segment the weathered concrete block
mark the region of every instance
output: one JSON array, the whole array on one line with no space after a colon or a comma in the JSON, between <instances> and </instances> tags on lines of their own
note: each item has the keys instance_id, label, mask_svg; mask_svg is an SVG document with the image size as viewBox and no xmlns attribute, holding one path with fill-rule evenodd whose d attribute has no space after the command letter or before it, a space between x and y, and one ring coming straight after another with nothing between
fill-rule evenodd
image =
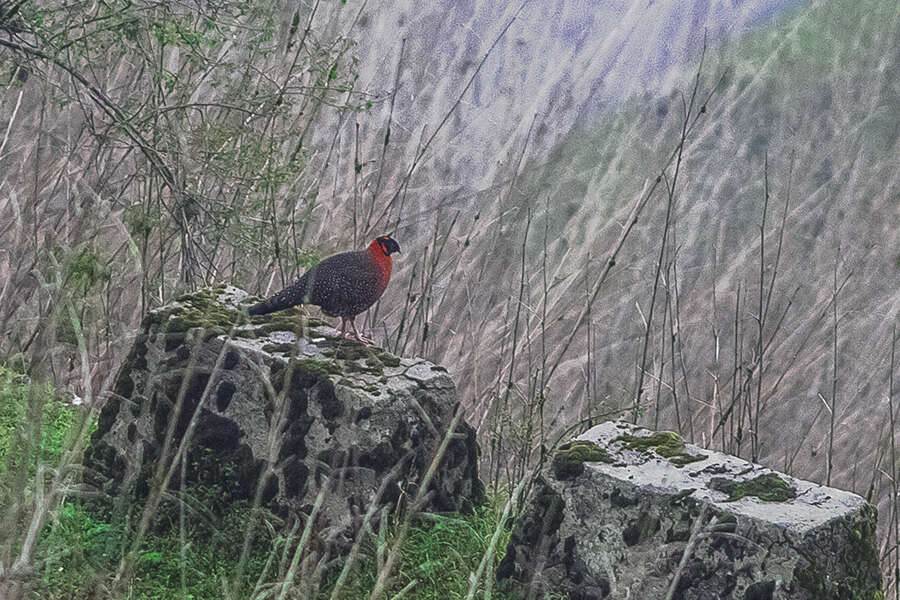
<instances>
[{"instance_id":1,"label":"weathered concrete block","mask_svg":"<svg viewBox=\"0 0 900 600\"><path fill-rule=\"evenodd\" d=\"M396 508L401 498L412 499L458 408L455 385L444 368L421 359L399 358L377 348L341 339L337 331L321 322L304 319L299 308L249 319L239 308L253 303L241 289L220 287L188 295L148 315L103 410L85 460L87 481L120 498L143 498L154 483L157 466L166 448L168 457L190 431L184 468L175 468L169 488L180 489L182 473L187 487L215 488L216 502L252 501L259 492L264 506L285 518L309 515L320 493L326 494L316 521L321 542L341 553L354 541L369 506ZM477 475L477 448L474 429L460 421L427 492L424 511L459 511L483 500L483 487ZM371 524L375 527L382 513L376 509ZM307 329L297 336L302 323Z\"/></svg>"},{"instance_id":2,"label":"weathered concrete block","mask_svg":"<svg viewBox=\"0 0 900 600\"><path fill-rule=\"evenodd\" d=\"M620 422L608 422L595 427L562 447L539 477L533 495L515 527L507 552L498 570L498 579L519 598L565 597L574 600L627 599L742 600L875 600L882 598L880 569L875 542L876 510L858 495L785 476L735 457L684 444L676 433L652 431Z\"/></svg>"}]
</instances>

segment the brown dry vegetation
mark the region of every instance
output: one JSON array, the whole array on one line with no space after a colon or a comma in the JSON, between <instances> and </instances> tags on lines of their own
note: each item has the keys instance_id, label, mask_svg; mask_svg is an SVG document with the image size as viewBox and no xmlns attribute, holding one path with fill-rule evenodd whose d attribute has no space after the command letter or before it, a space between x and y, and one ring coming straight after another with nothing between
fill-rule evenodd
<instances>
[{"instance_id":1,"label":"brown dry vegetation","mask_svg":"<svg viewBox=\"0 0 900 600\"><path fill-rule=\"evenodd\" d=\"M438 59L427 55L430 33L440 38L439 13L414 14L415 28L360 6L316 3L298 10L226 0L196 6L173 3L0 3L0 68L6 74L0 109L0 355L90 402L101 402L142 313L204 283L227 282L265 293L279 288L321 255L360 245L374 234L392 231L404 248L390 289L366 325L396 353L421 355L446 365L458 381L468 418L481 434L484 476L495 485L515 485L543 460L544 449L598 419L622 415L652 427L674 428L694 442L732 452L807 479L825 482L869 496L880 508L885 565L898 557L892 344L900 305L900 55L900 7L885 0L818 2L739 40L716 45L686 68L670 91L631 96L602 111L545 105L510 106L497 61L515 55L524 13L506 10L479 43ZM491 138L491 94L510 112ZM421 34L402 41L392 27L400 27ZM510 57L509 70L525 68Z\"/></svg>"}]
</instances>

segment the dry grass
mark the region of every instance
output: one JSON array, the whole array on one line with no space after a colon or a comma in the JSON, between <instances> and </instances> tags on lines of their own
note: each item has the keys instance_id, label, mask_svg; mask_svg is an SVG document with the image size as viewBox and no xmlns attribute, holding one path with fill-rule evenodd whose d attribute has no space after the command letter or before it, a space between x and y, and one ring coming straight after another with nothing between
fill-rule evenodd
<instances>
[{"instance_id":1,"label":"dry grass","mask_svg":"<svg viewBox=\"0 0 900 600\"><path fill-rule=\"evenodd\" d=\"M487 121L495 108L478 99L499 79L497 60L515 55L517 27L532 17L524 4L508 8L473 52L462 42L443 77L431 79L421 40L384 36L386 15L323 3L275 10L223 0L201 9L152 2L122 8L86 3L17 5L19 17L0 13L1 64L11 72L0 101L0 321L0 356L97 407L143 313L204 282L232 282L268 293L296 276L312 260L391 229L404 247L391 288L365 322L394 351L425 356L450 367L462 393L465 417L477 427L485 454L482 471L495 489L519 489L556 442L613 414L678 431L693 441L865 494L881 508L883 552L892 592L899 598L894 392L898 260L898 145L895 95L900 8L883 0L820 2L706 56L704 68L690 67L671 95L631 97L575 123L578 106L529 105L479 146L465 131L467 121ZM60 506L81 448L75 443L60 460L34 508L17 563L25 568L45 522ZM405 535L402 523L393 549L383 556L375 591L385 590ZM285 572L320 573L321 566L302 556L301 531ZM533 78L566 81L557 69L522 78L545 99L554 88ZM141 533L117 570L124 586L139 555ZM356 37L388 66L388 76L359 54ZM171 476L181 453L174 447L159 475ZM151 501L139 532L157 510ZM93 422L89 412L80 427L82 437Z\"/></svg>"}]
</instances>

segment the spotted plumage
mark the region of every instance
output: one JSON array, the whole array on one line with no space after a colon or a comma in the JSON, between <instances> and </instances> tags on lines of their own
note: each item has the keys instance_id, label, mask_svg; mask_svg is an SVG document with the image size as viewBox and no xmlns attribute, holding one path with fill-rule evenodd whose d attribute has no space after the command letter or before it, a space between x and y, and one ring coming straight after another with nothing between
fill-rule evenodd
<instances>
[{"instance_id":1,"label":"spotted plumage","mask_svg":"<svg viewBox=\"0 0 900 600\"><path fill-rule=\"evenodd\" d=\"M391 253L400 252L399 244L389 236L382 236L372 241L365 250L346 252L329 257L310 269L296 282L269 298L248 309L251 315L266 314L300 304L311 304L319 306L326 315L341 318L341 335L345 336L346 325L349 321L354 339L364 342L372 342L359 335L355 327L355 317L369 308L381 297L389 282L392 269Z\"/></svg>"}]
</instances>

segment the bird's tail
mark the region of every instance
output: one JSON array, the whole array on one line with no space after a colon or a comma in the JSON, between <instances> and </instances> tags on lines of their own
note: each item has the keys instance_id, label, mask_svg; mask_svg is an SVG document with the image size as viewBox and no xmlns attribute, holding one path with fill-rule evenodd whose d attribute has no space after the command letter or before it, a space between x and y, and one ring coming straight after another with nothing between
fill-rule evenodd
<instances>
[{"instance_id":1,"label":"bird's tail","mask_svg":"<svg viewBox=\"0 0 900 600\"><path fill-rule=\"evenodd\" d=\"M261 315L270 313L281 309L278 308L271 308L269 304L269 300L264 300L252 306L248 309L249 315Z\"/></svg>"},{"instance_id":2,"label":"bird's tail","mask_svg":"<svg viewBox=\"0 0 900 600\"><path fill-rule=\"evenodd\" d=\"M281 310L300 304L309 303L307 285L308 277L304 276L291 286L287 287L271 297L256 304L250 307L248 311L250 315L262 315L267 314Z\"/></svg>"}]
</instances>

